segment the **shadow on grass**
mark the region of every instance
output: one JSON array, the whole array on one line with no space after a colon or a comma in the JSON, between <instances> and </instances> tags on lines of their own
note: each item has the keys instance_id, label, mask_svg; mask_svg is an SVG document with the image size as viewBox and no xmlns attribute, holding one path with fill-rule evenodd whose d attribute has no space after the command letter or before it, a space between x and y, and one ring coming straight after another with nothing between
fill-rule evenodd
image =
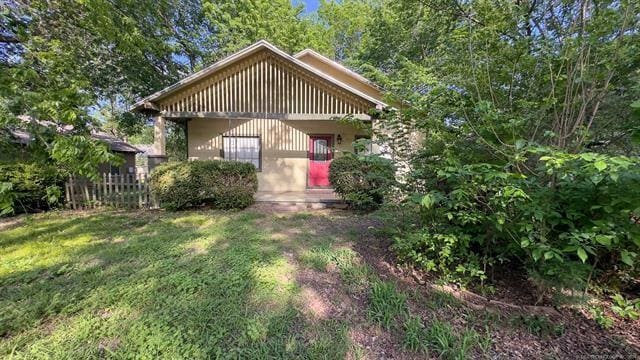
<instances>
[{"instance_id":1,"label":"shadow on grass","mask_svg":"<svg viewBox=\"0 0 640 360\"><path fill-rule=\"evenodd\" d=\"M127 213L97 213L89 216L61 213L37 217L20 226L2 232L0 240L0 309L0 356L69 358L126 357L197 358L225 357L234 358L329 358L344 357L348 346L343 325L332 322L307 324L296 308L295 297L299 290L293 275L295 268L282 253L290 239L280 245L263 226L256 225L256 220L264 221L262 213L246 212Z\"/></svg>"}]
</instances>

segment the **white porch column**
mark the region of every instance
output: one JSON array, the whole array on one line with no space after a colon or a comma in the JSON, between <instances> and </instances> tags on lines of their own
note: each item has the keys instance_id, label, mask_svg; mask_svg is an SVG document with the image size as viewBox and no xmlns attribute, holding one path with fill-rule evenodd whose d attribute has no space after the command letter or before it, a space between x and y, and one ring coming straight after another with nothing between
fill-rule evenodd
<instances>
[{"instance_id":1,"label":"white porch column","mask_svg":"<svg viewBox=\"0 0 640 360\"><path fill-rule=\"evenodd\" d=\"M379 127L378 122L376 119L371 119L372 125L372 130L371 143L372 141L371 149L371 153L374 154L380 154L381 152L380 145L375 141L377 141L376 132L376 130L377 132Z\"/></svg>"},{"instance_id":2,"label":"white porch column","mask_svg":"<svg viewBox=\"0 0 640 360\"><path fill-rule=\"evenodd\" d=\"M153 155L160 156L166 156L166 139L165 118L159 113L154 116L154 134Z\"/></svg>"}]
</instances>

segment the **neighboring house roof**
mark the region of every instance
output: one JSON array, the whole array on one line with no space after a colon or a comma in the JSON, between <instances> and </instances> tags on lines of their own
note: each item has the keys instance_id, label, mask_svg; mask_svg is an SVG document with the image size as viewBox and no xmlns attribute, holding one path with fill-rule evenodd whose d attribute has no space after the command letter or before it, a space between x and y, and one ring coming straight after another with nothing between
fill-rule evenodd
<instances>
[{"instance_id":1,"label":"neighboring house roof","mask_svg":"<svg viewBox=\"0 0 640 360\"><path fill-rule=\"evenodd\" d=\"M116 152L135 153L142 152L141 150L116 137L115 136L102 131L93 131L91 135L93 139L105 142L109 146L110 150ZM9 133L13 138L16 143L26 145L33 141L32 135L24 129L18 128L9 129ZM56 126L57 131L64 132L69 131L73 128L66 125L62 131L55 123L48 121L39 121L24 117L20 119L24 122L34 121L42 126L51 127Z\"/></svg>"},{"instance_id":2,"label":"neighboring house roof","mask_svg":"<svg viewBox=\"0 0 640 360\"><path fill-rule=\"evenodd\" d=\"M145 109L146 105L162 99L202 79L259 51L266 49L295 65L320 77L332 84L372 103L378 106L383 107L388 106L378 98L364 92L344 82L339 80L323 71L302 61L295 57L290 55L264 40L261 40L256 43L245 48L193 74L170 86L140 100L131 107L132 111ZM360 81L363 79L370 85L369 81L358 75L359 79L352 74L356 74L351 71L350 75ZM336 67L346 69L341 65L336 63ZM332 61L326 58L327 61Z\"/></svg>"},{"instance_id":3,"label":"neighboring house roof","mask_svg":"<svg viewBox=\"0 0 640 360\"><path fill-rule=\"evenodd\" d=\"M107 133L100 131L92 133L91 137L94 139L105 142L109 146L111 151L117 152L136 153L143 152L136 147L129 144L121 139Z\"/></svg>"},{"instance_id":4,"label":"neighboring house roof","mask_svg":"<svg viewBox=\"0 0 640 360\"><path fill-rule=\"evenodd\" d=\"M135 144L131 146L133 146L138 149L139 149L142 154L145 155L153 155L154 153L153 144Z\"/></svg>"}]
</instances>

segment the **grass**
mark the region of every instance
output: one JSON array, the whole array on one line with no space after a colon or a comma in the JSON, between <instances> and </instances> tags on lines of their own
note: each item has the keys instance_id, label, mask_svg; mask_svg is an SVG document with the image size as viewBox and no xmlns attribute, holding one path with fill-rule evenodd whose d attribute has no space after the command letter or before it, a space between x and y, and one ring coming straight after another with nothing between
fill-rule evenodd
<instances>
[{"instance_id":1,"label":"grass","mask_svg":"<svg viewBox=\"0 0 640 360\"><path fill-rule=\"evenodd\" d=\"M390 282L376 281L371 285L370 304L368 312L370 319L374 322L379 323L384 329L389 329L394 322L398 317L407 313L406 295L396 290L394 284Z\"/></svg>"},{"instance_id":2,"label":"grass","mask_svg":"<svg viewBox=\"0 0 640 360\"><path fill-rule=\"evenodd\" d=\"M246 212L122 213L113 212L95 213L89 216L54 213L25 218L20 226L2 230L0 238L0 341L0 357L19 358L117 358L134 356L144 358L343 358L353 346L347 336L347 324L338 320L307 322L296 305L300 290L295 281L295 266L285 254L305 245L305 239L292 236L273 236L279 230L297 226L312 215L297 215L289 219L266 219L264 213ZM319 242L336 240L329 237Z\"/></svg>"},{"instance_id":3,"label":"grass","mask_svg":"<svg viewBox=\"0 0 640 360\"><path fill-rule=\"evenodd\" d=\"M387 333L401 357L433 357L449 359L489 356L496 347L492 339L492 328L497 324L544 338L557 337L565 329L543 317L527 316L501 321L499 315L471 311L449 293L433 289L426 294L417 288L400 290L392 280L382 280L351 246L359 235L356 216L345 212L340 221L324 213L303 213L280 215L248 210L240 212L194 211L173 213L157 212L102 212L86 213L58 212L22 217L13 225L0 224L0 358L21 359L56 358L169 358L173 359L232 358L291 358L314 359L367 358L386 353L386 349L372 349L370 344L357 342L381 332ZM341 307L346 298L350 312Z\"/></svg>"}]
</instances>

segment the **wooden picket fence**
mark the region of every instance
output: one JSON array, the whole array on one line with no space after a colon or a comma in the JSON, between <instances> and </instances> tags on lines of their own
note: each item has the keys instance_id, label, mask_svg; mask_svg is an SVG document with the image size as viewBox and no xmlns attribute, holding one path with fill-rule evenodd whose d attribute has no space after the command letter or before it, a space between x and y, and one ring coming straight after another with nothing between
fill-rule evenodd
<instances>
[{"instance_id":1,"label":"wooden picket fence","mask_svg":"<svg viewBox=\"0 0 640 360\"><path fill-rule=\"evenodd\" d=\"M159 207L150 191L147 174L137 174L113 175L109 173L104 173L101 180L96 181L92 181L85 178L69 178L65 185L66 206L73 209L85 209L109 206L119 208L136 208L145 209Z\"/></svg>"}]
</instances>

